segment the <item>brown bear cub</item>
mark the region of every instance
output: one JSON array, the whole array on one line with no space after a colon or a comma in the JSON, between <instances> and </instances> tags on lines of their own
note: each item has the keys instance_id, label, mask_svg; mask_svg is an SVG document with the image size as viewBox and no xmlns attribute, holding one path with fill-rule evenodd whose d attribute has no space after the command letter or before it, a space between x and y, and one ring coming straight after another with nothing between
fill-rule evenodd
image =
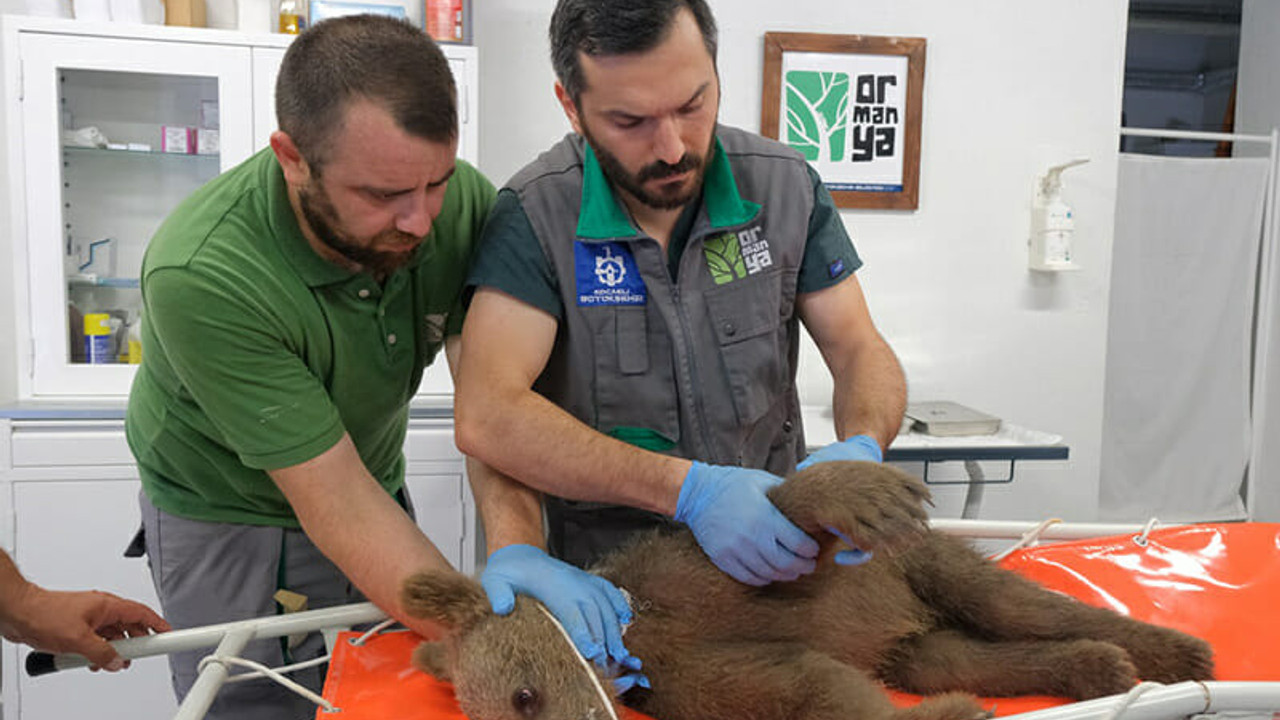
<instances>
[{"instance_id":1,"label":"brown bear cub","mask_svg":"<svg viewBox=\"0 0 1280 720\"><path fill-rule=\"evenodd\" d=\"M688 531L648 534L605 558L594 570L631 594L636 618L624 637L629 650L640 659L653 690L633 689L623 697L626 704L662 720L836 720L969 720L986 716L972 696L1050 695L1084 699L1125 692L1141 679L1167 683L1213 678L1211 647L1197 638L1083 604L993 565L961 540L928 530L923 506L929 492L917 478L884 464L828 461L798 472L768 493L779 509L824 546L817 571L796 581L757 588L740 584L714 567ZM615 714L608 698L540 604L522 597L510 616L495 617L478 582L457 573L423 573L408 583L403 594L410 612L450 628L443 640L421 645L414 662L425 671L453 683L461 708L473 720L603 720ZM862 566L835 566L830 556L843 545L826 528L833 528L875 556ZM894 708L880 685L931 696L915 708Z\"/></svg>"}]
</instances>

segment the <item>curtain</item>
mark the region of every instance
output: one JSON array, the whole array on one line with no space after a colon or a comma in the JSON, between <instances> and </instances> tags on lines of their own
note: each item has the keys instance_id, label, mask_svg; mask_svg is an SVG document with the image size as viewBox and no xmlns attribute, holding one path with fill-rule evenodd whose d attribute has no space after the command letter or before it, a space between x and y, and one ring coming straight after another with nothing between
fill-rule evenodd
<instances>
[{"instance_id":1,"label":"curtain","mask_svg":"<svg viewBox=\"0 0 1280 720\"><path fill-rule=\"evenodd\" d=\"M1241 493L1251 445L1250 388L1255 288L1268 164L1265 159L1194 159L1120 155L1108 333L1099 506L1101 519L1138 522L1154 516L1165 522L1241 519L1246 515Z\"/></svg>"}]
</instances>

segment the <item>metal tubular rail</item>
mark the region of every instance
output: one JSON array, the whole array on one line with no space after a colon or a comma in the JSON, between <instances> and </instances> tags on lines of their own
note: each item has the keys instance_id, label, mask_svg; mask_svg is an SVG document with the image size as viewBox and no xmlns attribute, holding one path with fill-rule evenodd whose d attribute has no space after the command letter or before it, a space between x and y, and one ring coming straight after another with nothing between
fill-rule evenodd
<instances>
[{"instance_id":1,"label":"metal tubular rail","mask_svg":"<svg viewBox=\"0 0 1280 720\"><path fill-rule=\"evenodd\" d=\"M1270 715L1280 707L1280 682L1185 682L1172 685L1149 688L1125 707L1128 695L1118 695L1007 716L1001 720L1110 720L1114 717L1126 720L1176 720L1208 713L1231 712L1248 712L1263 716Z\"/></svg>"},{"instance_id":2,"label":"metal tubular rail","mask_svg":"<svg viewBox=\"0 0 1280 720\"><path fill-rule=\"evenodd\" d=\"M386 613L371 603L362 603L173 631L150 636L113 641L112 645L124 660L215 647L217 655L236 656L253 640L279 637L381 621L387 618ZM204 668L179 707L175 720L198 720L204 717L219 690L228 678L228 667L214 661ZM32 676L50 673L61 670L88 666L88 659L76 654L52 654L32 651L26 658L26 672Z\"/></svg>"}]
</instances>

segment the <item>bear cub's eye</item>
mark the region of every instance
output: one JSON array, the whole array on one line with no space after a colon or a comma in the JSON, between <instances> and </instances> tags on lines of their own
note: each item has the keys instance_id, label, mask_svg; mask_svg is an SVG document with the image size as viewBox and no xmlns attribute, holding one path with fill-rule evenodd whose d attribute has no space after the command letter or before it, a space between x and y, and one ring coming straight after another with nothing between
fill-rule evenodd
<instances>
[{"instance_id":1,"label":"bear cub's eye","mask_svg":"<svg viewBox=\"0 0 1280 720\"><path fill-rule=\"evenodd\" d=\"M540 696L537 691L531 688L525 687L519 689L513 694L512 703L516 711L525 717L534 717L539 713L541 704Z\"/></svg>"}]
</instances>

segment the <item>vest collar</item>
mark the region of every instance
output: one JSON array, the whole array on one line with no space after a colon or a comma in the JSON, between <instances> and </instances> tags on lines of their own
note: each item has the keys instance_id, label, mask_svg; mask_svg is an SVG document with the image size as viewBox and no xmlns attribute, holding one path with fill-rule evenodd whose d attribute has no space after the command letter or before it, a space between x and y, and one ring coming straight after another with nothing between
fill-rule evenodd
<instances>
[{"instance_id":1,"label":"vest collar","mask_svg":"<svg viewBox=\"0 0 1280 720\"><path fill-rule=\"evenodd\" d=\"M634 225L628 213L605 176L590 145L584 142L584 172L581 208L576 236L585 240L607 240L636 238L644 236ZM711 163L706 173L701 197L711 228L715 230L744 224L754 218L761 208L759 204L744 200L740 195L721 141L716 137Z\"/></svg>"}]
</instances>

